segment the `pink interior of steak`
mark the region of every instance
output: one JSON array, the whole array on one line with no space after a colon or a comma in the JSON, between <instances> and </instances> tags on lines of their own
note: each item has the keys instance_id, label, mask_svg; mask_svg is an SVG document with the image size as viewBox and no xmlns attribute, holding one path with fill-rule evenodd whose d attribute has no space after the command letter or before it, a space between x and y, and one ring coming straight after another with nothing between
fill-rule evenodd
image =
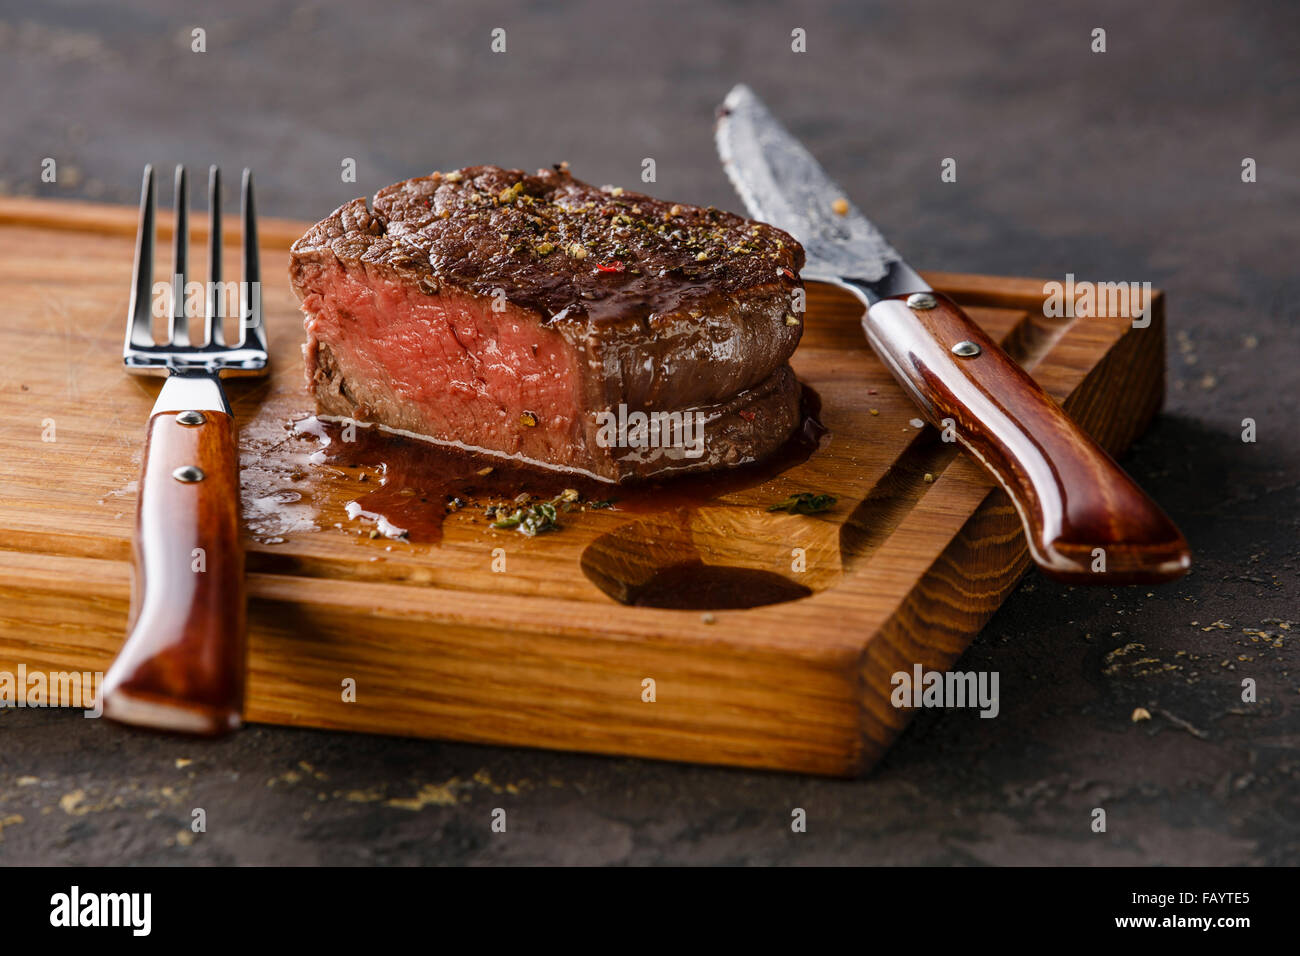
<instances>
[{"instance_id":1,"label":"pink interior of steak","mask_svg":"<svg viewBox=\"0 0 1300 956\"><path fill-rule=\"evenodd\" d=\"M542 327L531 312L508 305L501 311L492 310L492 300L444 287L433 295L380 273L362 276L334 266L303 284L311 290L302 303L307 316L307 359L321 412L376 421L441 440L553 464L584 464L580 395L576 354L557 332Z\"/></svg>"}]
</instances>

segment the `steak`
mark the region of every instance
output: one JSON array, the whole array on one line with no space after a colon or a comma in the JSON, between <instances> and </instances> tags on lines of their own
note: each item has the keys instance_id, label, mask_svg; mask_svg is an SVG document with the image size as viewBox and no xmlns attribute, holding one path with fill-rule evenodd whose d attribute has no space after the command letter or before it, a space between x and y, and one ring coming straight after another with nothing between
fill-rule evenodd
<instances>
[{"instance_id":1,"label":"steak","mask_svg":"<svg viewBox=\"0 0 1300 956\"><path fill-rule=\"evenodd\" d=\"M371 207L356 198L313 227L292 246L290 278L306 317L305 372L320 415L380 425L445 443L614 481L753 462L779 448L799 422L799 387L788 364L803 329L795 302L804 250L784 231L715 209L670 203L612 187L596 188L573 178L564 164L533 175L486 165L416 178L380 190Z\"/></svg>"}]
</instances>

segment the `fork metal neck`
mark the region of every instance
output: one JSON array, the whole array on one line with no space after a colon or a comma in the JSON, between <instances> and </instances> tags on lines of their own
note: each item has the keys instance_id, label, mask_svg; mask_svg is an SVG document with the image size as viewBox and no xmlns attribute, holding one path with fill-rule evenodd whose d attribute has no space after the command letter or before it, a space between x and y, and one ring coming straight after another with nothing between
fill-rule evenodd
<instances>
[{"instance_id":1,"label":"fork metal neck","mask_svg":"<svg viewBox=\"0 0 1300 956\"><path fill-rule=\"evenodd\" d=\"M217 373L210 370L172 369L165 381L153 408L152 414L193 410L219 411L228 415L232 413Z\"/></svg>"}]
</instances>

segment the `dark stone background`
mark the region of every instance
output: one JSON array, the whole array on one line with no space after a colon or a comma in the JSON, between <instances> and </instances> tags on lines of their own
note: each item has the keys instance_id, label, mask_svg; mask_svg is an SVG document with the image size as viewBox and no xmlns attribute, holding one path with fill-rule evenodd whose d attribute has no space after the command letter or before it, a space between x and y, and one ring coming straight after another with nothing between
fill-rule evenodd
<instances>
[{"instance_id":1,"label":"dark stone background","mask_svg":"<svg viewBox=\"0 0 1300 956\"><path fill-rule=\"evenodd\" d=\"M257 727L215 745L134 734L67 713L0 710L0 863L1111 863L1276 864L1300 862L1300 746L1297 584L1296 224L1300 210L1300 7L1289 2L1062 5L999 2L790 4L553 2L530 5L223 3L200 13L156 0L5 5L0 16L0 192L135 201L143 162L254 167L263 213L316 219L344 200L427 170L482 162L533 167L568 158L582 179L636 185L642 156L657 159L659 195L736 208L711 147L711 111L735 80L751 83L921 268L1154 283L1170 295L1168 409L1125 463L1183 526L1198 554L1192 575L1161 589L1071 590L1030 574L958 666L1000 671L1003 711L995 721L967 712L923 712L872 776L849 782L605 758ZM209 830L187 845L189 809L206 808ZM508 807L510 835L489 834L489 813ZM59 159L60 183L38 183L43 156ZM508 53L489 53L489 30L507 28ZM791 807L808 809L808 833L789 832ZM1242 705L1238 682L1256 678L1260 702ZM808 54L789 52L792 27L808 30ZM189 52L191 27L207 29L207 54ZM358 184L340 183L342 158L358 160ZM958 159L958 183L940 183L939 162ZM1108 811L1108 833L1090 833L1090 810ZM1108 53L1090 53L1090 31L1107 29ZM1258 183L1240 182L1244 156L1258 160ZM1240 441L1242 418L1258 421L1258 443ZM1154 718L1130 722L1139 705Z\"/></svg>"}]
</instances>

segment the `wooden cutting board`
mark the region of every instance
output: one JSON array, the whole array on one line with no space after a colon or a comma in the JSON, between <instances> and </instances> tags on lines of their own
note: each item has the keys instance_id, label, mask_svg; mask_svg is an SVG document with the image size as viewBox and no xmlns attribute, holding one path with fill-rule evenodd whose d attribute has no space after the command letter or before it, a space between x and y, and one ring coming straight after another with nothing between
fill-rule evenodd
<instances>
[{"instance_id":1,"label":"wooden cutting board","mask_svg":"<svg viewBox=\"0 0 1300 956\"><path fill-rule=\"evenodd\" d=\"M302 388L301 319L286 279L287 249L304 225L266 220L262 225L264 305L272 351L272 376L231 384L245 472L251 628L247 720L263 722L847 775L870 768L912 715L889 702L893 672L950 667L1029 565L1015 512L1002 492L933 428L913 425L917 413L864 343L855 302L814 285L795 371L820 397L827 436L813 457L748 488L719 483L717 496L687 505L667 494L662 509L588 511L566 516L563 530L535 538L493 529L475 508L449 516L436 545L372 538L362 519L348 520L343 506L368 488L357 469L300 473L304 450L285 425L311 413ZM105 671L121 642L128 610L129 552L144 426L159 384L125 375L119 361L136 222L134 209L28 200L0 200L0 461L0 671ZM928 280L957 299L1112 453L1121 452L1155 415L1163 394L1163 303L1155 293L1149 327L1134 330L1127 318L1045 319L1043 281L932 273ZM810 590L811 596L743 610L679 610L624 605L609 595L629 592L686 555L716 566L773 572ZM798 490L834 494L838 505L815 517L768 512L766 506Z\"/></svg>"}]
</instances>

